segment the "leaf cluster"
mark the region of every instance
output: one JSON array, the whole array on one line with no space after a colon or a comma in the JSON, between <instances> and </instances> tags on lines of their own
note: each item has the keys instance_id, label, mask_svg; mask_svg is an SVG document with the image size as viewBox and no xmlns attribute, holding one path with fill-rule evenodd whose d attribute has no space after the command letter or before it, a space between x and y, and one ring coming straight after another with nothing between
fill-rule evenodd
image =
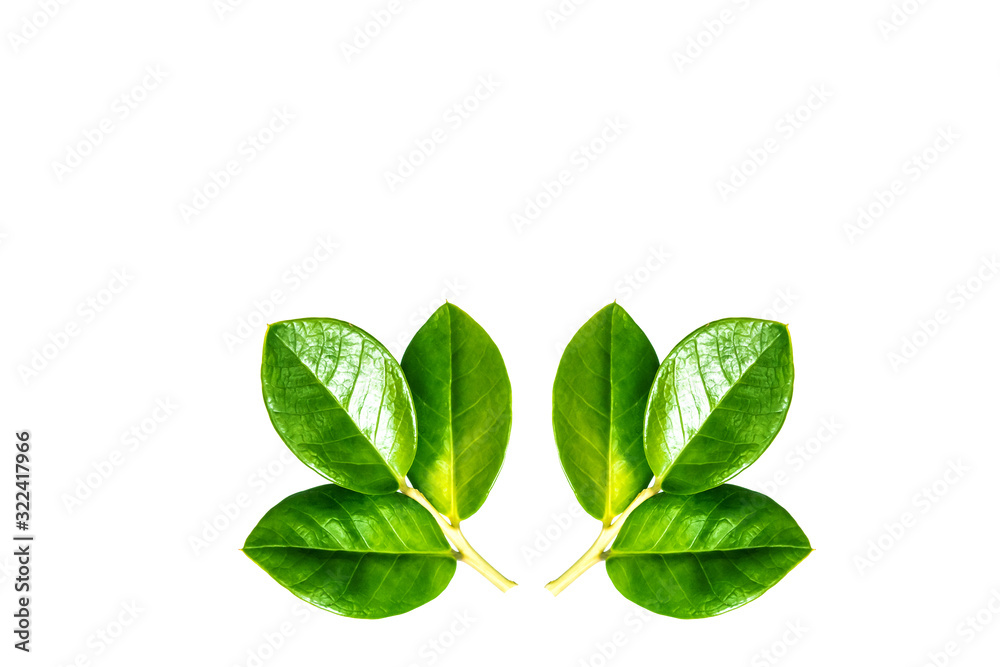
<instances>
[{"instance_id":1,"label":"leaf cluster","mask_svg":"<svg viewBox=\"0 0 1000 667\"><path fill-rule=\"evenodd\" d=\"M563 469L578 502L604 526L596 542L577 563L546 587L556 595L593 564L605 560L610 580L625 597L653 612L680 618L704 618L745 605L768 590L812 551L809 541L792 517L769 497L725 482L753 463L771 444L785 420L791 402L794 376L791 343L787 327L775 322L745 318L722 319L697 329L676 345L660 364L648 337L622 307L615 302L595 314L573 337L561 358L553 390L553 430Z\"/></svg>"},{"instance_id":2,"label":"leaf cluster","mask_svg":"<svg viewBox=\"0 0 1000 667\"><path fill-rule=\"evenodd\" d=\"M318 318L285 321L270 325L265 338L261 374L264 402L274 428L292 453L331 483L288 496L265 514L246 540L243 551L280 584L304 600L329 611L356 618L380 618L407 612L437 597L451 581L458 560L468 563L504 591L515 585L489 565L466 541L459 524L481 508L502 466L511 428L511 387L503 359L491 338L472 318L454 305L444 304L420 327L399 364L382 344L364 330L341 320Z\"/></svg>"},{"instance_id":3,"label":"leaf cluster","mask_svg":"<svg viewBox=\"0 0 1000 667\"><path fill-rule=\"evenodd\" d=\"M458 561L465 562L503 591L516 585L488 564L465 539L460 524L481 509L501 469L510 435L512 414L511 386L503 359L493 340L469 315L446 303L418 330L399 363L376 338L348 322L318 317L271 324L265 337L261 374L264 402L275 431L300 460L331 483L290 495L267 512L247 538L242 551L291 593L323 609L354 618L381 618L407 612L437 597L450 584ZM594 564L603 561L614 586L628 599L656 613L681 618L703 618L730 611L764 594L813 550L794 519L770 497L726 483L766 451L783 424L791 402L794 374L789 330L779 323L742 317L715 321L690 333L660 362L647 336L616 302L602 309L578 330L561 357L553 388L553 428L560 459L569 484L582 507L603 525L596 542L575 564L545 587L556 595Z\"/></svg>"}]
</instances>

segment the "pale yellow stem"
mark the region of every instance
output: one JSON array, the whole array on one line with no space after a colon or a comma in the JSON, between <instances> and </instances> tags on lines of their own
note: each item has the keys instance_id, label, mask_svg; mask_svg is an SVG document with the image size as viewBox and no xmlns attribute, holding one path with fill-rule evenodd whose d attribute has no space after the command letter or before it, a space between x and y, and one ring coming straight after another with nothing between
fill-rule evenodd
<instances>
[{"instance_id":1,"label":"pale yellow stem","mask_svg":"<svg viewBox=\"0 0 1000 667\"><path fill-rule=\"evenodd\" d=\"M505 577L478 554L469 543L462 532L459 523L452 524L441 515L420 491L401 483L400 491L405 495L415 500L427 509L432 515L445 535L458 551L457 559L467 564L481 574L504 593L518 584Z\"/></svg>"},{"instance_id":2,"label":"pale yellow stem","mask_svg":"<svg viewBox=\"0 0 1000 667\"><path fill-rule=\"evenodd\" d=\"M605 524L595 542L568 570L544 587L556 596L587 570L605 557L605 552L620 531L621 527L631 512L643 502L657 493L660 485L658 483L642 491L619 516L609 523Z\"/></svg>"}]
</instances>

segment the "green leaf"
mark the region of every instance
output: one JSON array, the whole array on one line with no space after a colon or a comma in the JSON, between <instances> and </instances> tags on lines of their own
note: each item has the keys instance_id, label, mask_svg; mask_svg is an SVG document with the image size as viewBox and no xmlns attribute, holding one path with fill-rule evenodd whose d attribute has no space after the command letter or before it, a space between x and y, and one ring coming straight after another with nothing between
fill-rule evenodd
<instances>
[{"instance_id":1,"label":"green leaf","mask_svg":"<svg viewBox=\"0 0 1000 667\"><path fill-rule=\"evenodd\" d=\"M465 312L450 303L438 309L414 336L402 359L402 367L414 396L418 428L418 448L409 475L411 481L441 513L449 517L453 524L474 514L483 504L499 473L509 439L512 413L510 381L500 351L486 332Z\"/></svg>"},{"instance_id":2,"label":"green leaf","mask_svg":"<svg viewBox=\"0 0 1000 667\"><path fill-rule=\"evenodd\" d=\"M698 494L683 496L661 493L643 502L628 517L607 555L607 572L615 586L626 598L653 612L678 618L702 618L717 615L744 605L766 592L811 552L809 541L792 517L769 497L737 486L725 485Z\"/></svg>"},{"instance_id":3,"label":"green leaf","mask_svg":"<svg viewBox=\"0 0 1000 667\"><path fill-rule=\"evenodd\" d=\"M305 601L335 613L356 618L381 618L407 612L432 600L446 588L455 571L456 559L434 518L415 501L400 494L369 496L327 484L289 496L268 511L248 537L243 551L281 585Z\"/></svg>"},{"instance_id":4,"label":"green leaf","mask_svg":"<svg viewBox=\"0 0 1000 667\"><path fill-rule=\"evenodd\" d=\"M655 350L643 332L622 307L614 303L600 310L573 336L561 359L553 388L553 430L562 466L578 501L589 514L606 522L624 510L640 491L648 486L652 476L642 445L643 411L658 364Z\"/></svg>"},{"instance_id":5,"label":"green leaf","mask_svg":"<svg viewBox=\"0 0 1000 667\"><path fill-rule=\"evenodd\" d=\"M644 440L646 456L653 472L665 491L685 494L696 493L716 486L731 478L758 458L771 443L784 422L791 400L794 375L790 338L786 326L774 322L752 319L726 319L711 323L693 332L672 350L661 365L654 380L646 410Z\"/></svg>"},{"instance_id":6,"label":"green leaf","mask_svg":"<svg viewBox=\"0 0 1000 667\"><path fill-rule=\"evenodd\" d=\"M261 375L265 403L273 425L286 444L304 463L340 486L371 494L390 493L400 488L413 460L416 448L416 425L412 398L401 369L388 351L372 336L351 324L334 319L316 318L286 321L270 325L265 338Z\"/></svg>"}]
</instances>

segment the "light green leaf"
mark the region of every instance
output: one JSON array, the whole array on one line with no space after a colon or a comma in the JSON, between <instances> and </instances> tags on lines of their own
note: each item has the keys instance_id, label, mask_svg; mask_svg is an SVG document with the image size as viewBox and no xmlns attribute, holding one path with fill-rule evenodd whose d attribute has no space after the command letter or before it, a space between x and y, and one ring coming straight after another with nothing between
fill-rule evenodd
<instances>
[{"instance_id":1,"label":"light green leaf","mask_svg":"<svg viewBox=\"0 0 1000 667\"><path fill-rule=\"evenodd\" d=\"M474 514L483 504L499 473L509 439L512 413L510 381L500 351L486 332L466 313L452 304L445 304L438 309L414 336L402 359L402 367L414 396L418 428L418 444L416 456L409 473L410 480L440 512L450 518L453 524Z\"/></svg>"},{"instance_id":2,"label":"light green leaf","mask_svg":"<svg viewBox=\"0 0 1000 667\"><path fill-rule=\"evenodd\" d=\"M316 318L280 322L269 326L265 339L261 375L265 403L273 425L288 447L307 465L338 485L364 493L380 494L399 490L416 452L416 425L412 398L401 369L388 351L374 338L359 328L340 320Z\"/></svg>"},{"instance_id":3,"label":"light green leaf","mask_svg":"<svg viewBox=\"0 0 1000 667\"><path fill-rule=\"evenodd\" d=\"M415 501L400 494L370 496L327 484L289 496L267 512L248 537L242 551L280 584L300 598L323 609L354 618L381 618L404 613L432 600L446 588L455 571L456 559L434 518Z\"/></svg>"},{"instance_id":4,"label":"light green leaf","mask_svg":"<svg viewBox=\"0 0 1000 667\"><path fill-rule=\"evenodd\" d=\"M683 496L661 493L645 501L629 515L606 557L608 574L617 589L628 599L655 613L686 619L714 616L739 607L755 599L772 587L811 552L809 541L792 517L769 497L737 486L725 485L698 494Z\"/></svg>"},{"instance_id":5,"label":"light green leaf","mask_svg":"<svg viewBox=\"0 0 1000 667\"><path fill-rule=\"evenodd\" d=\"M646 410L644 443L646 455L653 472L665 491L688 494L712 488L731 478L758 458L773 440L783 423L791 401L794 375L790 338L786 326L774 322L752 319L726 319L711 323L693 332L673 349L661 365L654 380Z\"/></svg>"},{"instance_id":6,"label":"light green leaf","mask_svg":"<svg viewBox=\"0 0 1000 667\"><path fill-rule=\"evenodd\" d=\"M559 365L553 389L553 428L561 462L569 483L582 507L592 516L606 522L623 511L641 490L648 486L652 476L642 445L643 410L658 363L655 351L644 333L620 305L613 303L600 310L576 333L565 350Z\"/></svg>"}]
</instances>

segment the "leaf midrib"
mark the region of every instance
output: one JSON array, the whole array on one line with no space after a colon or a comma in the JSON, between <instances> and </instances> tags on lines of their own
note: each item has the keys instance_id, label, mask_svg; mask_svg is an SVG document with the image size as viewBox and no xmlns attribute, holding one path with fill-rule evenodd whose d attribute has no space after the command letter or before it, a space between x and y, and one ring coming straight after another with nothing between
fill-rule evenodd
<instances>
[{"instance_id":1,"label":"leaf midrib","mask_svg":"<svg viewBox=\"0 0 1000 667\"><path fill-rule=\"evenodd\" d=\"M779 334L761 350L756 359L747 366L715 404L708 415L691 437L687 438L677 457L673 459L662 475L657 479L661 485L669 475L670 471L680 459L683 453L694 439L701 435L701 431L715 413L719 406L723 404L728 396L754 367L771 347L781 338ZM697 349L697 336L693 334L689 338L684 340L678 347L687 343L689 339L695 341L695 353L698 357L699 370L700 372L700 355ZM676 373L676 358L674 356L671 373ZM705 386L704 379L699 371L699 376L702 380L702 386ZM676 384L671 382L672 389L676 392ZM678 399L678 413L680 416L679 405ZM707 388L705 397L708 398ZM682 433L683 431L683 420L682 422Z\"/></svg>"},{"instance_id":2,"label":"leaf midrib","mask_svg":"<svg viewBox=\"0 0 1000 667\"><path fill-rule=\"evenodd\" d=\"M308 366L288 343L281 338L280 333L276 332L275 337L301 366L314 378L317 384L323 388L337 407L344 412L355 431L374 451L379 461L389 472L392 477L401 483L401 481L374 443L359 429L353 418L341 402L319 377L313 369ZM384 398L384 392L380 399L380 411ZM355 384L360 373L357 372L354 379ZM363 360L359 358L359 371ZM362 341L366 340L362 337Z\"/></svg>"},{"instance_id":3,"label":"leaf midrib","mask_svg":"<svg viewBox=\"0 0 1000 667\"><path fill-rule=\"evenodd\" d=\"M608 344L608 369L609 391L608 424L606 461L607 469L605 496L605 503L604 522L607 523L614 515L612 508L613 470L613 439L615 416L615 406L614 357L613 353L615 341L614 336L617 306L616 304L610 311L610 320Z\"/></svg>"},{"instance_id":4,"label":"leaf midrib","mask_svg":"<svg viewBox=\"0 0 1000 667\"><path fill-rule=\"evenodd\" d=\"M244 552L250 551L268 549L291 549L313 551L317 551L327 553L339 553L354 554L391 555L395 556L404 555L418 555L453 556L452 550L430 551L399 551L365 550L337 549L311 546L297 546L284 544L286 545L257 545L250 547L244 547L240 550Z\"/></svg>"},{"instance_id":5,"label":"leaf midrib","mask_svg":"<svg viewBox=\"0 0 1000 667\"><path fill-rule=\"evenodd\" d=\"M685 555L719 553L728 553L744 551L755 551L777 549L787 549L807 551L812 551L812 547L797 545L765 545L767 546L743 547L723 549L709 549L677 551L645 551L623 550L612 548L608 553L608 558L616 556L652 555L656 556L675 555Z\"/></svg>"},{"instance_id":6,"label":"leaf midrib","mask_svg":"<svg viewBox=\"0 0 1000 667\"><path fill-rule=\"evenodd\" d=\"M453 323L450 308L446 308L445 312L448 322L448 376L449 390L447 394L448 398L448 430L450 463L449 470L451 497L451 510L447 517L454 523L458 524L457 495L455 465L454 416L455 387L454 376L454 340Z\"/></svg>"}]
</instances>

